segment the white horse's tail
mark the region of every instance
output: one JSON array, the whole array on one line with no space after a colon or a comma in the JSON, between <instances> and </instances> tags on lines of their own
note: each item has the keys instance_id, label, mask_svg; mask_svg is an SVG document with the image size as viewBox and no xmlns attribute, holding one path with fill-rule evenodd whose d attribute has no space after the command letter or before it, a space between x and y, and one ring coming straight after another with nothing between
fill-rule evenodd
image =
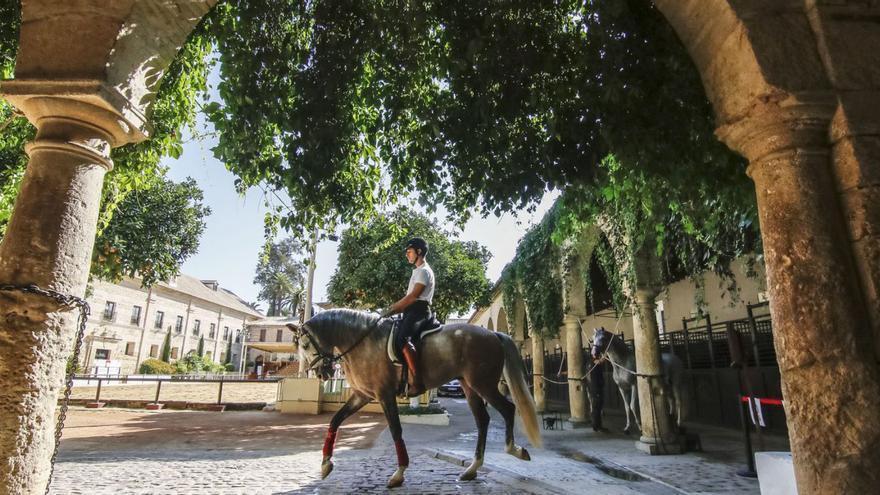
<instances>
[{"instance_id":1,"label":"white horse's tail","mask_svg":"<svg viewBox=\"0 0 880 495\"><path fill-rule=\"evenodd\" d=\"M509 388L517 411L522 419L525 432L530 443L537 447L541 447L542 443L535 404L527 384L525 367L516 345L510 336L496 331L496 334L501 341L504 353L504 376Z\"/></svg>"}]
</instances>

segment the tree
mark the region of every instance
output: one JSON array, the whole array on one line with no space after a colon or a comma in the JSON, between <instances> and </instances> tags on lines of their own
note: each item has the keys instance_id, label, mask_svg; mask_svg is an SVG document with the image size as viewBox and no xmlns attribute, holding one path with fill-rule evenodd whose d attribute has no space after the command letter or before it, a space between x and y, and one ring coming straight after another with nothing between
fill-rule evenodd
<instances>
[{"instance_id":1,"label":"tree","mask_svg":"<svg viewBox=\"0 0 880 495\"><path fill-rule=\"evenodd\" d=\"M258 184L288 194L293 206L282 217L282 226L309 229L312 224L339 220L354 224L407 191L417 191L425 205L443 205L457 216L466 217L475 207L482 213L499 213L533 204L549 188L582 186L597 194L607 185L599 178L601 161L612 152L626 171L643 171L648 183L665 181L685 190L698 184L721 195L732 189L752 190L744 174L744 161L715 139L712 112L695 67L671 27L650 1L634 0L535 2L528 0L505 2L301 2L294 0L232 0L218 6L212 32L218 39L224 100L206 108L221 137L214 153L240 178L242 187ZM698 204L704 212L720 205Z\"/></svg>"},{"instance_id":2,"label":"tree","mask_svg":"<svg viewBox=\"0 0 880 495\"><path fill-rule=\"evenodd\" d=\"M229 338L229 342L228 342L224 360L222 364L226 365L230 363L231 363L232 356L231 358L232 350L232 337L230 334Z\"/></svg>"},{"instance_id":3,"label":"tree","mask_svg":"<svg viewBox=\"0 0 880 495\"><path fill-rule=\"evenodd\" d=\"M295 314L301 304L303 292L305 265L301 260L303 256L303 244L295 238L291 237L275 243L269 241L265 244L256 269L254 283L260 286L259 298L268 303L267 316L273 316Z\"/></svg>"},{"instance_id":4,"label":"tree","mask_svg":"<svg viewBox=\"0 0 880 495\"><path fill-rule=\"evenodd\" d=\"M198 343L197 349L196 353L200 358L204 356L204 336L200 336Z\"/></svg>"},{"instance_id":5,"label":"tree","mask_svg":"<svg viewBox=\"0 0 880 495\"><path fill-rule=\"evenodd\" d=\"M171 332L169 328L164 340L161 353L161 361L169 363L171 358Z\"/></svg>"},{"instance_id":6,"label":"tree","mask_svg":"<svg viewBox=\"0 0 880 495\"><path fill-rule=\"evenodd\" d=\"M444 319L451 314L465 312L475 304L488 303L489 282L485 275L486 266L491 256L484 247L476 243L456 240L453 234L443 231L425 215L402 209L390 214L378 216L367 225L345 229L339 244L339 264L328 286L328 297L334 304L365 309L374 309L390 305L405 295L411 269L404 256L406 242L410 237L419 236L425 238L429 244L428 261L435 273L437 284L432 306L440 318Z\"/></svg>"},{"instance_id":7,"label":"tree","mask_svg":"<svg viewBox=\"0 0 880 495\"><path fill-rule=\"evenodd\" d=\"M109 223L97 237L93 258L92 272L100 278L116 282L124 276L140 276L144 286L149 286L160 280L168 280L177 275L183 262L197 252L200 238L205 228L205 219L210 213L210 208L202 204L203 194L193 179L189 178L180 184L164 179L158 179L148 188L132 192L123 199Z\"/></svg>"}]
</instances>

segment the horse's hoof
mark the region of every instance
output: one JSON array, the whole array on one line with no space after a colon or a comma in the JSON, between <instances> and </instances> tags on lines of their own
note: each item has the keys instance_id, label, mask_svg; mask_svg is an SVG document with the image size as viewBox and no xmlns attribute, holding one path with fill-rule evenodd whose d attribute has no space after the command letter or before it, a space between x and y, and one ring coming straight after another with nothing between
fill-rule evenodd
<instances>
[{"instance_id":1,"label":"horse's hoof","mask_svg":"<svg viewBox=\"0 0 880 495\"><path fill-rule=\"evenodd\" d=\"M395 475L390 478L386 486L388 488L395 488L400 486L403 484L404 480L403 476L397 476Z\"/></svg>"},{"instance_id":2,"label":"horse's hoof","mask_svg":"<svg viewBox=\"0 0 880 495\"><path fill-rule=\"evenodd\" d=\"M321 468L322 479L325 479L332 471L334 467L334 465L332 461L328 460L324 462L323 461Z\"/></svg>"},{"instance_id":3,"label":"horse's hoof","mask_svg":"<svg viewBox=\"0 0 880 495\"><path fill-rule=\"evenodd\" d=\"M524 460L525 461L531 461L531 458L529 453L526 448L522 448L521 451L521 455L520 459Z\"/></svg>"},{"instance_id":4,"label":"horse's hoof","mask_svg":"<svg viewBox=\"0 0 880 495\"><path fill-rule=\"evenodd\" d=\"M476 470L467 470L460 475L459 480L462 481L470 481L476 478L477 474Z\"/></svg>"},{"instance_id":5,"label":"horse's hoof","mask_svg":"<svg viewBox=\"0 0 880 495\"><path fill-rule=\"evenodd\" d=\"M404 481L404 475L405 467L398 467L398 468L389 480L386 486L388 488L394 488L398 487L402 485Z\"/></svg>"}]
</instances>

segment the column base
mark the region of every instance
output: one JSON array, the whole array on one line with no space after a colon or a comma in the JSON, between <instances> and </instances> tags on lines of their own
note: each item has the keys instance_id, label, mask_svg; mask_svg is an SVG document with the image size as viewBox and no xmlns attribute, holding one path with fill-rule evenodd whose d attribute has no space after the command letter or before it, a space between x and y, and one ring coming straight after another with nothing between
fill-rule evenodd
<instances>
[{"instance_id":1,"label":"column base","mask_svg":"<svg viewBox=\"0 0 880 495\"><path fill-rule=\"evenodd\" d=\"M569 418L566 422L569 427L573 429L588 428L591 424L589 420L585 418Z\"/></svg>"},{"instance_id":2,"label":"column base","mask_svg":"<svg viewBox=\"0 0 880 495\"><path fill-rule=\"evenodd\" d=\"M642 436L635 444L636 449L650 455L671 455L682 454L686 452L686 443L684 437L677 437L668 441L661 441L657 438Z\"/></svg>"}]
</instances>

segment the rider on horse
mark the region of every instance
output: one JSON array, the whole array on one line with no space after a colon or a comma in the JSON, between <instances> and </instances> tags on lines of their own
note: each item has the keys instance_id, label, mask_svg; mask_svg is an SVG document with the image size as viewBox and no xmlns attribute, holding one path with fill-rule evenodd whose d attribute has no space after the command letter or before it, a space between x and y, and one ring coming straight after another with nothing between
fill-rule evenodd
<instances>
[{"instance_id":1,"label":"rider on horse","mask_svg":"<svg viewBox=\"0 0 880 495\"><path fill-rule=\"evenodd\" d=\"M415 327L416 323L429 317L430 313L430 306L435 290L435 278L432 270L425 258L428 252L427 242L421 238L413 238L406 243L406 257L408 262L414 265L408 287L406 295L383 312L383 318L403 311L403 317L394 343L397 348L402 348L403 356L409 369L411 378L407 392L408 396L413 397L423 393L424 389L417 366L417 347L418 335Z\"/></svg>"}]
</instances>

